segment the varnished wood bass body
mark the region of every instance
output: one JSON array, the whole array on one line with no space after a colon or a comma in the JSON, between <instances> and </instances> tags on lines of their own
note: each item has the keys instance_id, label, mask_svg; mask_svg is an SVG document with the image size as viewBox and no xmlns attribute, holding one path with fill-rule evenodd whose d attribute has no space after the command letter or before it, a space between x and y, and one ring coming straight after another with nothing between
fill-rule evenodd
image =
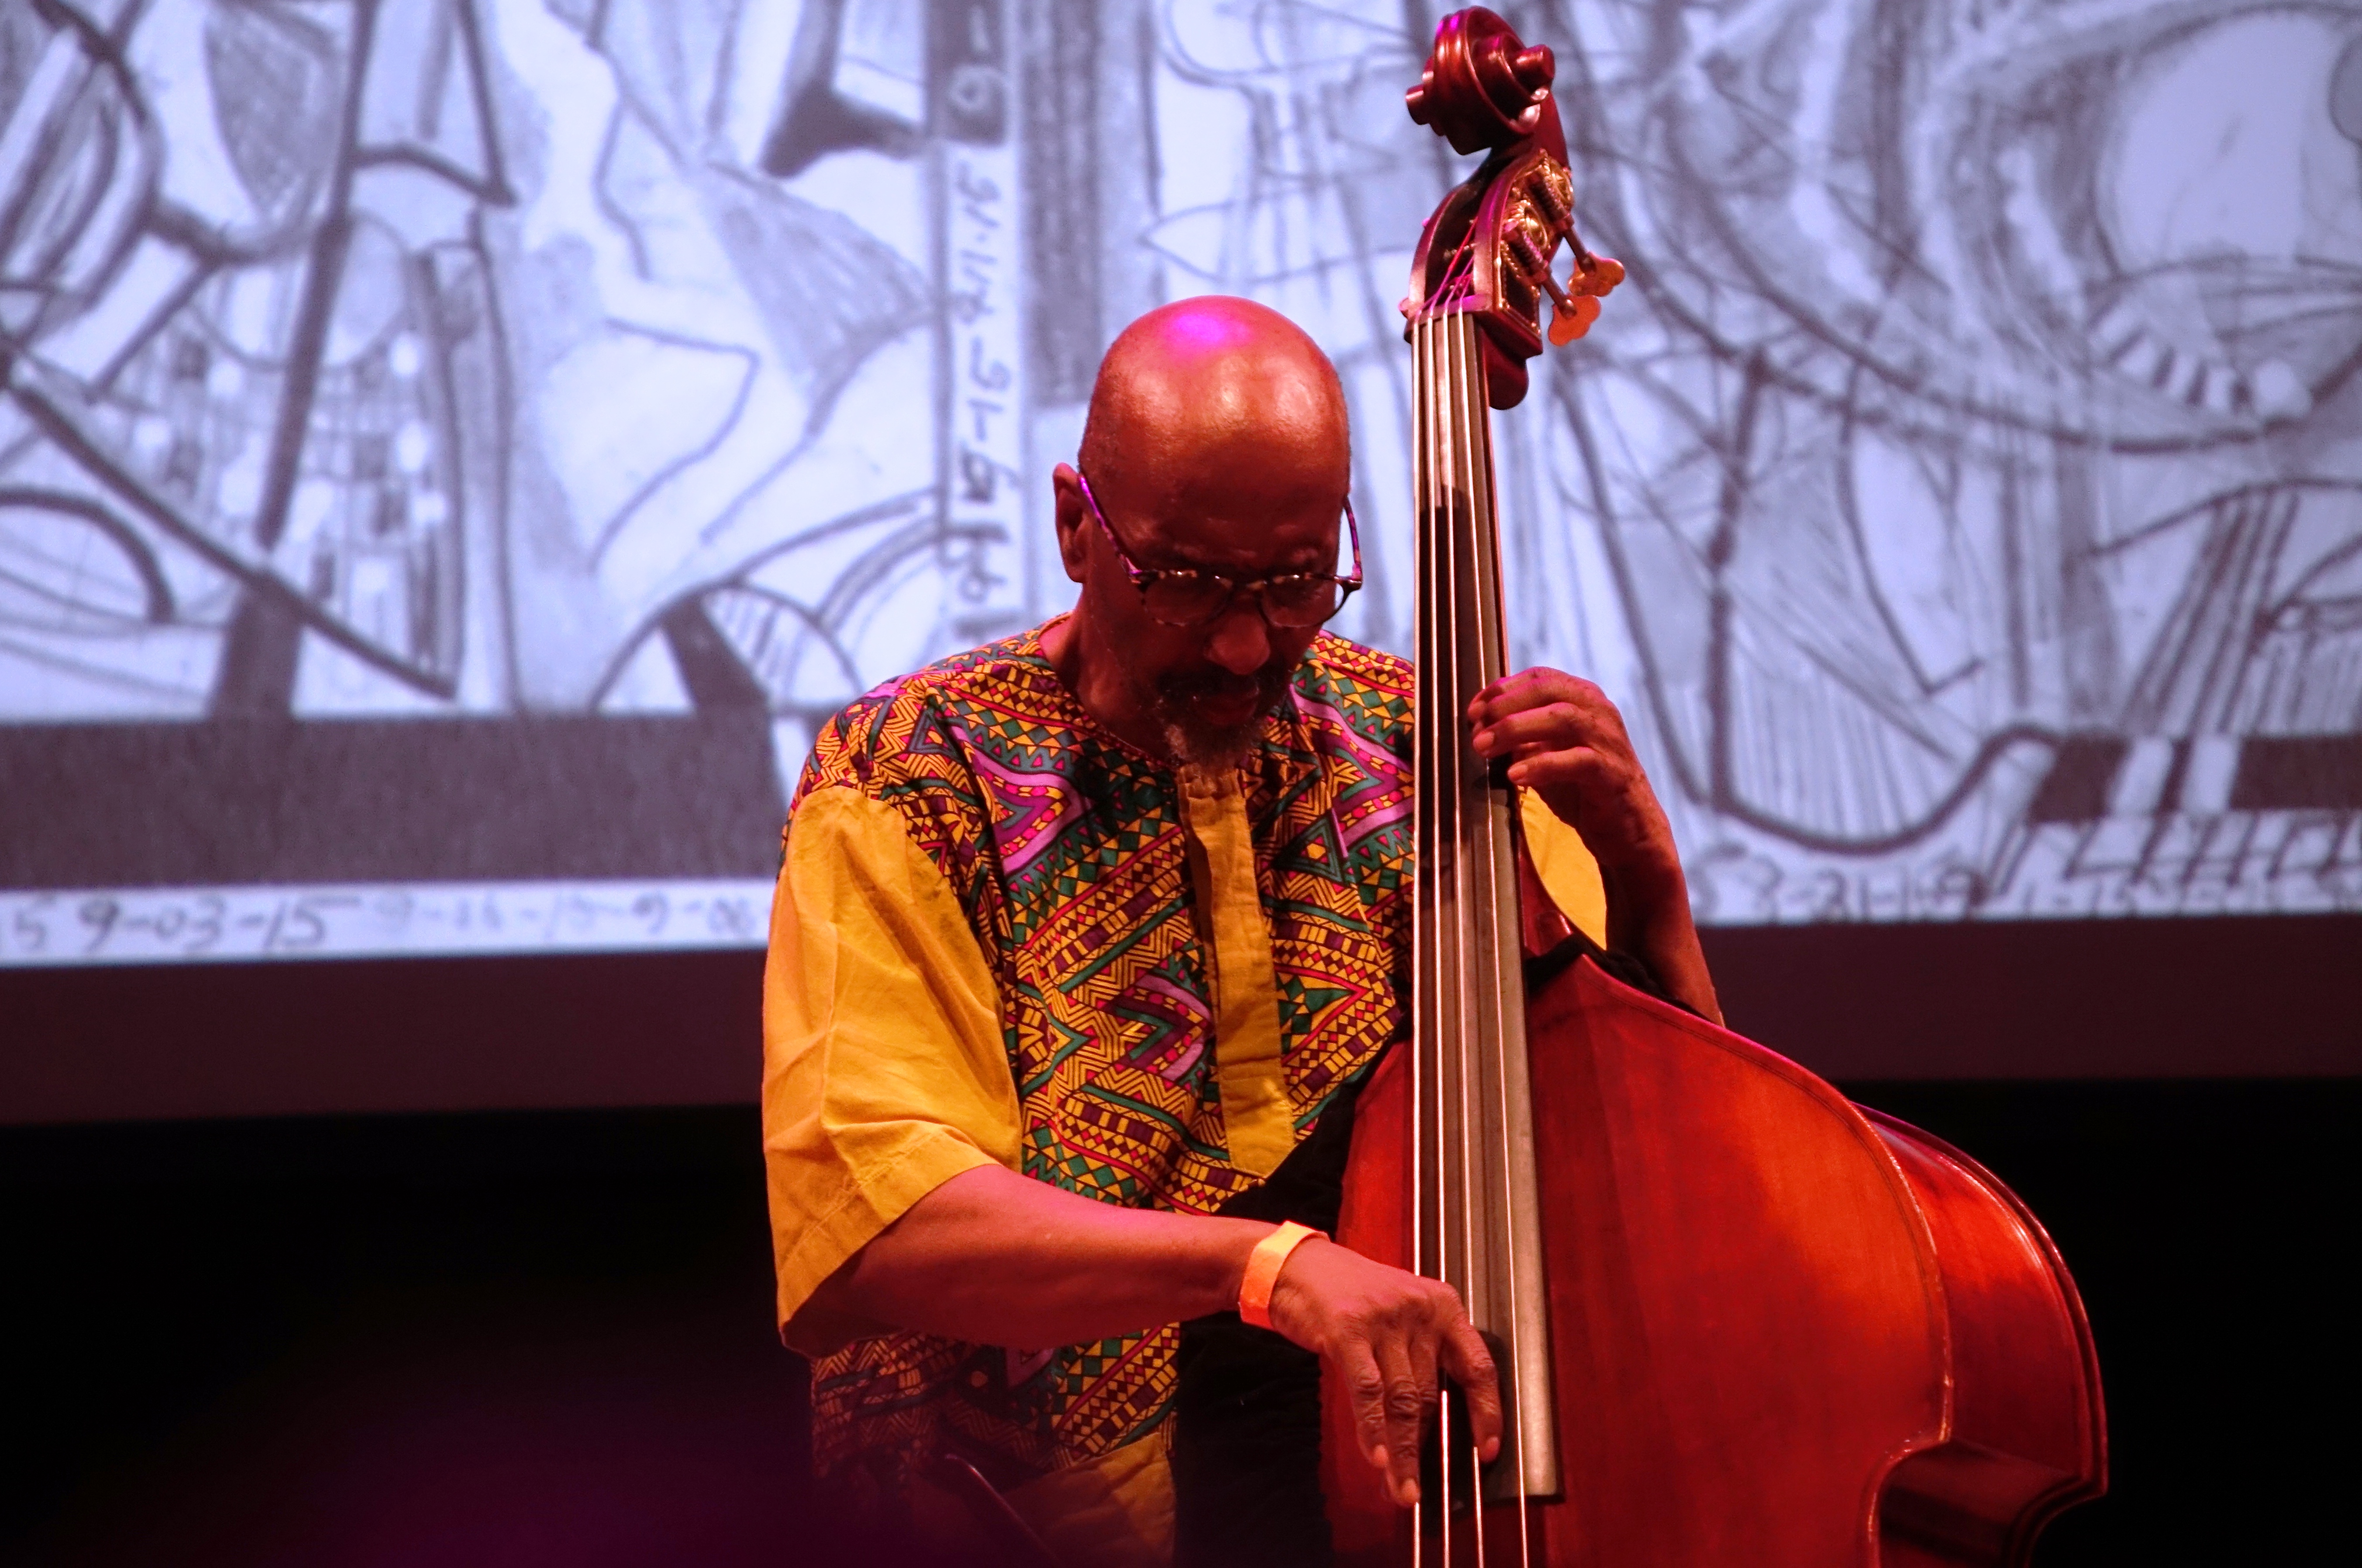
<instances>
[{"instance_id":1,"label":"varnished wood bass body","mask_svg":"<svg viewBox=\"0 0 2362 1568\"><path fill-rule=\"evenodd\" d=\"M1613 980L1586 957L1565 966L1529 994L1529 1019L1552 1361L1564 1481L1559 1498L1528 1501L1529 1548L1521 1548L1512 1504L1488 1505L1485 1561L1605 1568L1896 1568L2024 1563L2044 1522L2103 1489L2105 1437L2096 1362L2079 1295L2044 1230L1997 1179L1941 1141L1858 1106L1794 1062ZM1409 1266L1408 1057L1385 1063L1360 1100L1339 1240L1370 1256ZM1412 1516L1388 1500L1330 1399L1323 1473L1341 1562L1389 1565L1412 1562ZM1474 1563L1475 1530L1462 1517L1451 1561ZM1424 1561L1440 1562L1440 1523L1424 1520Z\"/></svg>"}]
</instances>

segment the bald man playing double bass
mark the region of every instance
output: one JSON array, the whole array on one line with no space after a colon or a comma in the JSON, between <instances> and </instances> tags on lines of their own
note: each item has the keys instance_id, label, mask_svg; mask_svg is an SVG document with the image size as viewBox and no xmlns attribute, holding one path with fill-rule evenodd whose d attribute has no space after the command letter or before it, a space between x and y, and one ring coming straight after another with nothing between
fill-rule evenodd
<instances>
[{"instance_id":1,"label":"bald man playing double bass","mask_svg":"<svg viewBox=\"0 0 2362 1568\"><path fill-rule=\"evenodd\" d=\"M1303 332L1259 304L1213 297L1162 307L1124 331L1100 367L1078 462L1054 469L1058 548L1079 595L1071 613L877 688L822 728L793 801L767 971L764 1125L783 1338L813 1357L814 1453L823 1496L859 1521L952 1561L1044 1560L1063 1564L1321 1562L1329 1551L1316 1475L1319 1377L1350 1390L1362 1452L1409 1505L1440 1374L1464 1389L1480 1452L1498 1447L1501 1409L1490 1355L1452 1290L1304 1232L1333 1230L1354 1093L1406 1025L1410 934L1412 673L1405 662L1321 631L1360 580L1345 402L1333 367ZM1587 845L1606 890L1606 946L1640 963L1672 999L1718 1020L1671 832L1613 705L1586 680L1533 668L1488 688L1467 714L1478 745Z\"/></svg>"}]
</instances>

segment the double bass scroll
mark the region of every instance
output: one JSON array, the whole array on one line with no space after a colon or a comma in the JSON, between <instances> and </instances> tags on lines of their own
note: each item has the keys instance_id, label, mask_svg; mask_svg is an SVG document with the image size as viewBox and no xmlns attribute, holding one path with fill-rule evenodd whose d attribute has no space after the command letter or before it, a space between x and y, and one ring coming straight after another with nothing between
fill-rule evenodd
<instances>
[{"instance_id":1,"label":"double bass scroll","mask_svg":"<svg viewBox=\"0 0 2362 1568\"><path fill-rule=\"evenodd\" d=\"M1325 1389L1323 1480L1333 1539L1345 1563L1621 1568L1925 1568L2024 1563L2045 1520L2104 1488L2104 1429L2096 1364L2075 1286L2042 1229L2001 1183L1956 1150L1849 1101L1802 1066L1610 977L1578 943L1534 955L1524 940L1554 925L1520 890L1536 889L1508 787L1473 749L1462 715L1477 692L1506 671L1500 556L1488 414L1521 401L1531 359L1585 332L1624 270L1582 244L1548 49L1527 46L1491 12L1473 8L1444 19L1408 112L1483 165L1442 202L1421 233L1404 309L1413 360L1418 699L1414 723L1418 808L1410 1033L1363 1090L1354 1125L1338 1240L1369 1255L1452 1284L1496 1353L1507 1419L1501 1455L1479 1466L1447 1388L1419 1505L1400 1510L1359 1451L1344 1391Z\"/></svg>"}]
</instances>

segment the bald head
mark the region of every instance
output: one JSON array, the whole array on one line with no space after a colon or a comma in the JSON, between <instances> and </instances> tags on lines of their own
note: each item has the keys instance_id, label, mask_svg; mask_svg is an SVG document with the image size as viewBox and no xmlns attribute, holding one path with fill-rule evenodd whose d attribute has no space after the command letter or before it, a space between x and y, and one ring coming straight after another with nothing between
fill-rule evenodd
<instances>
[{"instance_id":1,"label":"bald head","mask_svg":"<svg viewBox=\"0 0 2362 1568\"><path fill-rule=\"evenodd\" d=\"M1152 503L1168 499L1205 469L1242 465L1258 471L1312 469L1342 492L1348 460L1347 407L1334 367L1311 338L1285 316L1250 300L1209 295L1168 304L1142 316L1118 337L1098 369L1079 458L1094 484L1120 489Z\"/></svg>"},{"instance_id":2,"label":"bald head","mask_svg":"<svg viewBox=\"0 0 2362 1568\"><path fill-rule=\"evenodd\" d=\"M1130 326L1111 347L1098 371L1077 469L1062 463L1054 472L1061 561L1081 591L1073 616L1044 630L1043 648L1087 709L1131 744L1195 765L1218 766L1252 747L1265 716L1287 702L1288 679L1319 633L1319 626L1268 620L1263 588L1271 579L1333 571L1351 469L1346 404L1335 370L1311 339L1279 314L1246 300L1209 296L1164 306ZM1198 620L1160 620L1133 571L1223 578L1242 589Z\"/></svg>"}]
</instances>

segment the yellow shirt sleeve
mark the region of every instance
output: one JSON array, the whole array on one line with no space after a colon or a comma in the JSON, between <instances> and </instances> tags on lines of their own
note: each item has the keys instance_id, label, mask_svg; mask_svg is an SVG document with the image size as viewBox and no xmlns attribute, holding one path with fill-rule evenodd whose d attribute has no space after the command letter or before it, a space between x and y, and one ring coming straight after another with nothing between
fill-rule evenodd
<instances>
[{"instance_id":1,"label":"yellow shirt sleeve","mask_svg":"<svg viewBox=\"0 0 2362 1568\"><path fill-rule=\"evenodd\" d=\"M779 1321L783 1326L836 1269L927 1193L954 1176L990 1162L1019 1168L1021 1127L1017 1094L1002 1036L996 982L947 878L910 838L894 809L847 787L814 790L796 808L774 906L765 982L762 1105L767 1190L774 1240Z\"/></svg>"},{"instance_id":2,"label":"yellow shirt sleeve","mask_svg":"<svg viewBox=\"0 0 2362 1568\"><path fill-rule=\"evenodd\" d=\"M1603 880L1596 861L1575 830L1559 819L1535 791L1521 789L1518 799L1527 846L1543 886L1566 919L1601 947L1606 945L1606 903Z\"/></svg>"}]
</instances>

